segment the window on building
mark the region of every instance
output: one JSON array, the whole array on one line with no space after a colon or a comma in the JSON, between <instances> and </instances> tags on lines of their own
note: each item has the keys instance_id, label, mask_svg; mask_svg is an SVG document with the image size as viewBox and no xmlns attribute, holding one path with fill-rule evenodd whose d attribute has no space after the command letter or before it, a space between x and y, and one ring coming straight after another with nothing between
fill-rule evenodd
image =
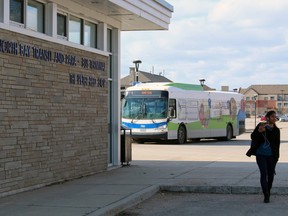
<instances>
[{"instance_id":1,"label":"window on building","mask_svg":"<svg viewBox=\"0 0 288 216\"><path fill-rule=\"evenodd\" d=\"M44 33L44 4L31 0L28 1L27 10L27 28L31 29L35 31Z\"/></svg>"},{"instance_id":2,"label":"window on building","mask_svg":"<svg viewBox=\"0 0 288 216\"><path fill-rule=\"evenodd\" d=\"M278 101L282 101L282 95L277 95L277 99Z\"/></svg>"},{"instance_id":3,"label":"window on building","mask_svg":"<svg viewBox=\"0 0 288 216\"><path fill-rule=\"evenodd\" d=\"M277 107L281 107L282 103L277 103Z\"/></svg>"},{"instance_id":4,"label":"window on building","mask_svg":"<svg viewBox=\"0 0 288 216\"><path fill-rule=\"evenodd\" d=\"M97 25L93 23L85 21L87 22L85 22L84 33L84 45L87 46L95 48L97 48Z\"/></svg>"},{"instance_id":5,"label":"window on building","mask_svg":"<svg viewBox=\"0 0 288 216\"><path fill-rule=\"evenodd\" d=\"M250 100L250 97L246 97L246 101Z\"/></svg>"},{"instance_id":6,"label":"window on building","mask_svg":"<svg viewBox=\"0 0 288 216\"><path fill-rule=\"evenodd\" d=\"M59 14L58 12L57 17L57 35L62 37L67 38L67 16L63 14Z\"/></svg>"},{"instance_id":7,"label":"window on building","mask_svg":"<svg viewBox=\"0 0 288 216\"><path fill-rule=\"evenodd\" d=\"M82 27L82 22L80 18L70 15L69 18L69 37L68 35L69 41L79 44L81 44L82 40L81 41L82 30L81 25Z\"/></svg>"},{"instance_id":8,"label":"window on building","mask_svg":"<svg viewBox=\"0 0 288 216\"><path fill-rule=\"evenodd\" d=\"M284 107L288 107L288 103L284 103Z\"/></svg>"},{"instance_id":9,"label":"window on building","mask_svg":"<svg viewBox=\"0 0 288 216\"><path fill-rule=\"evenodd\" d=\"M275 100L275 98L276 97L272 96L271 95L270 100Z\"/></svg>"},{"instance_id":10,"label":"window on building","mask_svg":"<svg viewBox=\"0 0 288 216\"><path fill-rule=\"evenodd\" d=\"M108 52L112 52L112 30L111 29L107 29L107 50Z\"/></svg>"},{"instance_id":11,"label":"window on building","mask_svg":"<svg viewBox=\"0 0 288 216\"><path fill-rule=\"evenodd\" d=\"M24 24L24 0L10 0L10 20L21 24Z\"/></svg>"},{"instance_id":12,"label":"window on building","mask_svg":"<svg viewBox=\"0 0 288 216\"><path fill-rule=\"evenodd\" d=\"M0 22L3 22L4 18L4 2L2 1L0 1Z\"/></svg>"},{"instance_id":13,"label":"window on building","mask_svg":"<svg viewBox=\"0 0 288 216\"><path fill-rule=\"evenodd\" d=\"M264 97L264 100L268 100L268 97Z\"/></svg>"},{"instance_id":14,"label":"window on building","mask_svg":"<svg viewBox=\"0 0 288 216\"><path fill-rule=\"evenodd\" d=\"M16 23L21 26L31 30L39 32L44 33L44 22L45 16L44 12L45 10L45 6L44 4L34 0L10 0L10 21Z\"/></svg>"},{"instance_id":15,"label":"window on building","mask_svg":"<svg viewBox=\"0 0 288 216\"><path fill-rule=\"evenodd\" d=\"M92 22L86 21L85 20L72 15L68 14L64 11L57 11L57 32L58 38L68 40L75 43L80 44L94 48L97 48L97 24ZM45 0L9 0L10 20L11 25L43 33L45 33L45 19L46 15L45 13L46 9ZM107 43L108 51L112 53L112 30L108 29L107 39ZM1 1L0 4L0 11L3 10L5 2ZM3 14L0 14L0 23L3 19Z\"/></svg>"}]
</instances>

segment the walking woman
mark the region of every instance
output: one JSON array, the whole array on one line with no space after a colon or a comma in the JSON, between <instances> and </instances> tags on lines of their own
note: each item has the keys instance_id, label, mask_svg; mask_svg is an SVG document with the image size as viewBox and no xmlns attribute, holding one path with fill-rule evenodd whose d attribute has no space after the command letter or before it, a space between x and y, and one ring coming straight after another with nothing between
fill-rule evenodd
<instances>
[{"instance_id":1,"label":"walking woman","mask_svg":"<svg viewBox=\"0 0 288 216\"><path fill-rule=\"evenodd\" d=\"M279 158L280 140L280 131L278 127L277 127L275 123L277 120L275 111L270 111L265 115L267 122L260 122L251 134L251 137L253 144L246 154L247 156L256 155L256 161L260 171L260 180L261 186L264 196L264 202L269 204L270 200L270 191L272 187L273 182L275 173L275 168Z\"/></svg>"}]
</instances>

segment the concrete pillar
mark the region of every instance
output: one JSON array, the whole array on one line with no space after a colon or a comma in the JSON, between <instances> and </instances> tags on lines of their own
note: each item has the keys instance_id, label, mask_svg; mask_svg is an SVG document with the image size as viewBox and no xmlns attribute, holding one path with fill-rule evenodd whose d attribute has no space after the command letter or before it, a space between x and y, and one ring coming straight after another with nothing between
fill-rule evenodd
<instances>
[{"instance_id":1,"label":"concrete pillar","mask_svg":"<svg viewBox=\"0 0 288 216\"><path fill-rule=\"evenodd\" d=\"M46 34L52 37L57 38L57 4L53 3L49 2L51 3L47 3L46 8L46 10L45 29Z\"/></svg>"},{"instance_id":2,"label":"concrete pillar","mask_svg":"<svg viewBox=\"0 0 288 216\"><path fill-rule=\"evenodd\" d=\"M97 26L97 48L104 51L107 51L107 24L105 23L99 23Z\"/></svg>"}]
</instances>

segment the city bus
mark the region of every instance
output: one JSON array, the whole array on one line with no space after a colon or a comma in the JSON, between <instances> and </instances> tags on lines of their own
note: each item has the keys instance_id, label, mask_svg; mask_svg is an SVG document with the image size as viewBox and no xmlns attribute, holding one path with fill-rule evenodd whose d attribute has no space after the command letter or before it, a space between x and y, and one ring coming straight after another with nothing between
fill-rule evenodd
<instances>
[{"instance_id":1,"label":"city bus","mask_svg":"<svg viewBox=\"0 0 288 216\"><path fill-rule=\"evenodd\" d=\"M201 85L188 84L180 83L167 82L163 83L139 83L126 89L122 103L122 127L131 130L132 139L139 142L165 140L176 140L179 144L183 144L188 140L196 140L212 138L214 139L229 140L245 132L245 115L244 96L238 92L218 91L204 91Z\"/></svg>"}]
</instances>

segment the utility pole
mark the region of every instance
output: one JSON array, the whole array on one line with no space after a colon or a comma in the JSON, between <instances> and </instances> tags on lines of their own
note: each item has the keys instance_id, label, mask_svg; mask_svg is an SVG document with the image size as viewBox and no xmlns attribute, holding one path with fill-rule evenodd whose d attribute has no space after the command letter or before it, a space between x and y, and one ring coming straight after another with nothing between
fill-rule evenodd
<instances>
[{"instance_id":1,"label":"utility pole","mask_svg":"<svg viewBox=\"0 0 288 216\"><path fill-rule=\"evenodd\" d=\"M284 112L284 91L286 90L281 89L283 90L280 90L282 94L281 96L282 98L281 109L281 113L283 116Z\"/></svg>"}]
</instances>

